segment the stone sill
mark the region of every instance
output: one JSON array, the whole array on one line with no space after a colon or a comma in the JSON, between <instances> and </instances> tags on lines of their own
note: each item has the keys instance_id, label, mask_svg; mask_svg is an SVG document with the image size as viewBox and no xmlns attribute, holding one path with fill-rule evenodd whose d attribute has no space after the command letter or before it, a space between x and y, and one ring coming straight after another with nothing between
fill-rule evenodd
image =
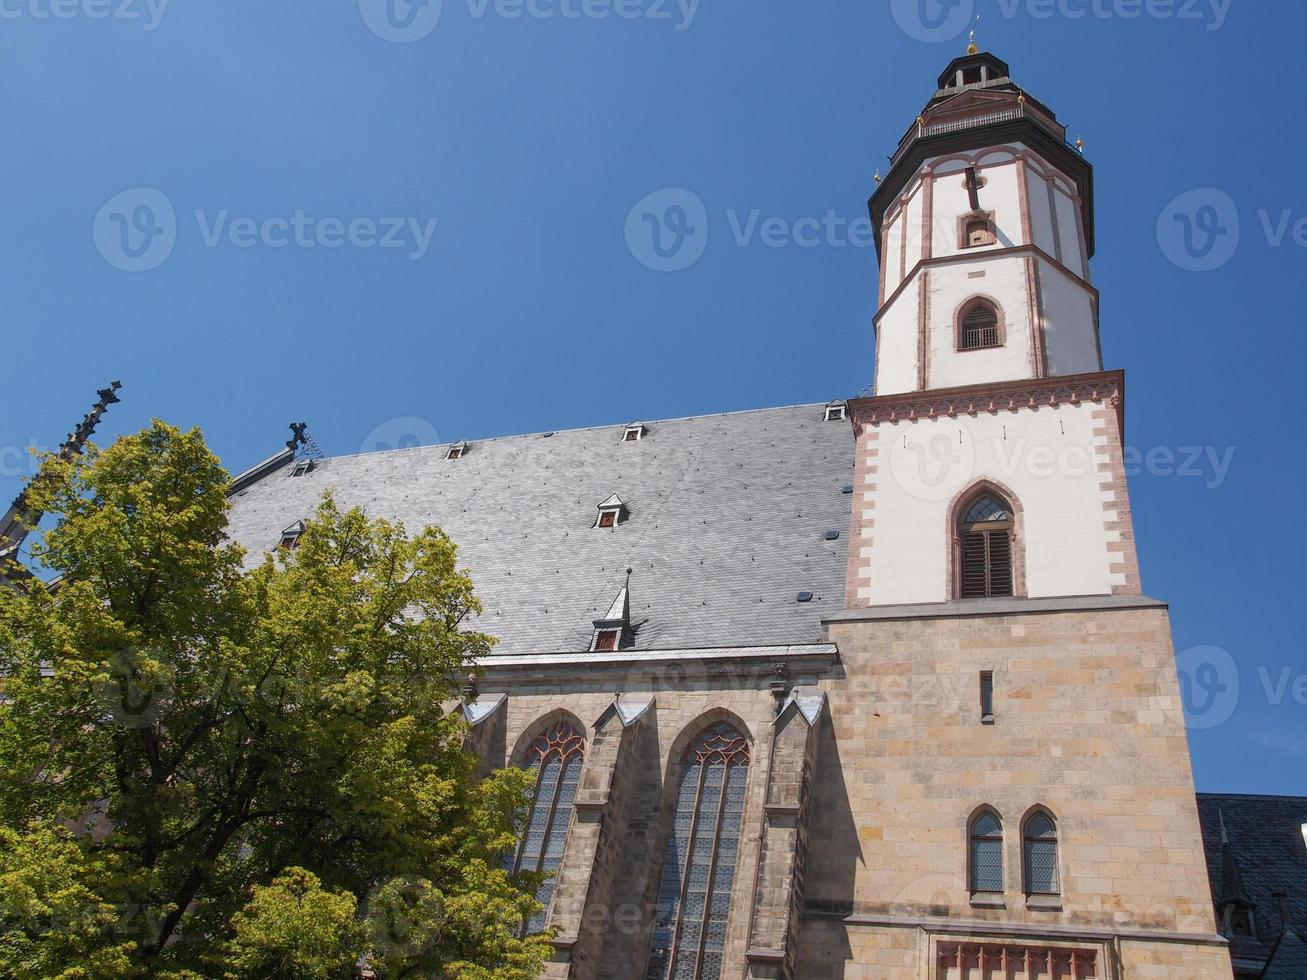
<instances>
[{"instance_id":1,"label":"stone sill","mask_svg":"<svg viewBox=\"0 0 1307 980\"><path fill-rule=\"evenodd\" d=\"M972 907L985 909L1006 909L1006 904L1005 899L1003 895L998 893L975 893L970 896L970 904Z\"/></svg>"},{"instance_id":2,"label":"stone sill","mask_svg":"<svg viewBox=\"0 0 1307 980\"><path fill-rule=\"evenodd\" d=\"M1025 902L1027 910L1046 911L1062 911L1062 901L1060 896L1052 895L1027 895Z\"/></svg>"}]
</instances>

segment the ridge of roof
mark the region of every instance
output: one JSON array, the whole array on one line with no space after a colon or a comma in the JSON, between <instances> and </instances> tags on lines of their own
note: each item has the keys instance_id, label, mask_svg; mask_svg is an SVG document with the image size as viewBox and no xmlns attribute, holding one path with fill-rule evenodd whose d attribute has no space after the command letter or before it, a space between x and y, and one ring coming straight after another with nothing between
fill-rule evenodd
<instances>
[{"instance_id":1,"label":"ridge of roof","mask_svg":"<svg viewBox=\"0 0 1307 980\"><path fill-rule=\"evenodd\" d=\"M601 424L564 429L517 433L394 449L382 449L328 456L323 461L339 460L390 454L410 453L443 448L465 442L471 445L512 440L561 436L613 429L624 429L632 423L621 422ZM806 402L798 404L697 414L644 421L643 426L650 427L674 423L716 419L734 416L779 412L790 412L802 409L824 409L832 402ZM819 422L823 419L813 419Z\"/></svg>"}]
</instances>

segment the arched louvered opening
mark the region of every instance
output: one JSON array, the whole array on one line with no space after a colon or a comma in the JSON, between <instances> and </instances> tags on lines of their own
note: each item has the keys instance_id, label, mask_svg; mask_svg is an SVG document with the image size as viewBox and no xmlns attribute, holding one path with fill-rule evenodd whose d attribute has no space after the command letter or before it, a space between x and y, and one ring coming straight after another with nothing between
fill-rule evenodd
<instances>
[{"instance_id":1,"label":"arched louvered opening","mask_svg":"<svg viewBox=\"0 0 1307 980\"><path fill-rule=\"evenodd\" d=\"M963 507L957 530L958 552L958 598L976 598L1014 595L1014 521L1011 507L995 493L985 492Z\"/></svg>"},{"instance_id":2,"label":"arched louvered opening","mask_svg":"<svg viewBox=\"0 0 1307 980\"><path fill-rule=\"evenodd\" d=\"M1003 893L1003 836L1001 820L996 812L987 808L974 815L969 828L969 886L972 893Z\"/></svg>"},{"instance_id":3,"label":"arched louvered opening","mask_svg":"<svg viewBox=\"0 0 1307 980\"><path fill-rule=\"evenodd\" d=\"M1023 835L1023 862L1025 882L1024 887L1027 895L1055 896L1060 894L1058 867L1058 838L1055 820L1047 813L1040 809L1026 819Z\"/></svg>"},{"instance_id":4,"label":"arched louvered opening","mask_svg":"<svg viewBox=\"0 0 1307 980\"><path fill-rule=\"evenodd\" d=\"M645 980L721 980L726 930L737 863L750 752L748 740L730 724L717 723L704 730L691 742L683 758L672 829L667 844Z\"/></svg>"},{"instance_id":5,"label":"arched louvered opening","mask_svg":"<svg viewBox=\"0 0 1307 980\"><path fill-rule=\"evenodd\" d=\"M548 872L551 876L541 884L536 897L544 907L526 926L526 933L540 932L545 926L555 881L552 876L560 869L584 757L584 738L569 721L559 721L543 731L531 742L524 766L536 774L536 786L525 834L513 862L512 871Z\"/></svg>"},{"instance_id":6,"label":"arched louvered opening","mask_svg":"<svg viewBox=\"0 0 1307 980\"><path fill-rule=\"evenodd\" d=\"M982 300L974 303L966 308L961 317L958 329L958 346L960 350L974 350L1002 346L1001 319L997 308L988 301Z\"/></svg>"}]
</instances>

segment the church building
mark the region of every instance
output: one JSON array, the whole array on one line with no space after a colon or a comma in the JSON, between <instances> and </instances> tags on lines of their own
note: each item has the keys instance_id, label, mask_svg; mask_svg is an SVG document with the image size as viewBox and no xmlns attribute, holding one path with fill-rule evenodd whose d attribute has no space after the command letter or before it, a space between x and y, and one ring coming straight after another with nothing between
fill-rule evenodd
<instances>
[{"instance_id":1,"label":"church building","mask_svg":"<svg viewBox=\"0 0 1307 980\"><path fill-rule=\"evenodd\" d=\"M1198 809L1166 604L1143 593L1123 457L1126 421L1125 374L1103 366L1094 256L1093 170L1052 109L1019 86L1002 60L973 49L947 66L869 199L881 266L874 396L828 403L553 432L325 459L298 451L303 437L233 482L231 528L256 565L270 550L293 547L322 494L414 528L437 524L451 535L486 607L475 626L500 640L456 705L485 768L526 767L538 774L534 801L513 867L550 871L536 927L556 930L545 979L596 980L1232 980L1230 936L1266 931L1247 956L1271 957L1276 909L1231 878L1226 919L1217 923L1203 838L1223 865L1215 813L1228 823L1237 801Z\"/></svg>"}]
</instances>

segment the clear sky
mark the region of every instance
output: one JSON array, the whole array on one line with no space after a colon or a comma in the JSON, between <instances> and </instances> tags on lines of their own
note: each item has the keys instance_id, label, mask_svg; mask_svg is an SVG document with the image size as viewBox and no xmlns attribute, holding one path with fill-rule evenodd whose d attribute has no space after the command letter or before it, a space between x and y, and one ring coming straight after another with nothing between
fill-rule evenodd
<instances>
[{"instance_id":1,"label":"clear sky","mask_svg":"<svg viewBox=\"0 0 1307 980\"><path fill-rule=\"evenodd\" d=\"M0 306L7 396L0 416L0 490L8 500L29 468L28 445L55 446L94 399L94 389L120 377L123 400L105 419L102 442L153 417L200 427L231 470L240 470L275 451L302 419L327 453L826 400L863 389L872 377L876 257L853 225L863 218L873 176L932 92L937 73L965 47L964 25L981 12L980 43L1010 63L1016 80L1057 112L1097 167L1097 285L1107 366L1127 369L1129 444L1139 453L1131 486L1146 591L1171 603L1177 648L1191 696L1191 738L1200 790L1307 793L1303 482L1305 4L1253 0L0 0ZM670 261L627 227L632 208L649 194L680 187L659 201L675 228L708 230ZM703 213L666 211L667 201L703 201Z\"/></svg>"}]
</instances>

